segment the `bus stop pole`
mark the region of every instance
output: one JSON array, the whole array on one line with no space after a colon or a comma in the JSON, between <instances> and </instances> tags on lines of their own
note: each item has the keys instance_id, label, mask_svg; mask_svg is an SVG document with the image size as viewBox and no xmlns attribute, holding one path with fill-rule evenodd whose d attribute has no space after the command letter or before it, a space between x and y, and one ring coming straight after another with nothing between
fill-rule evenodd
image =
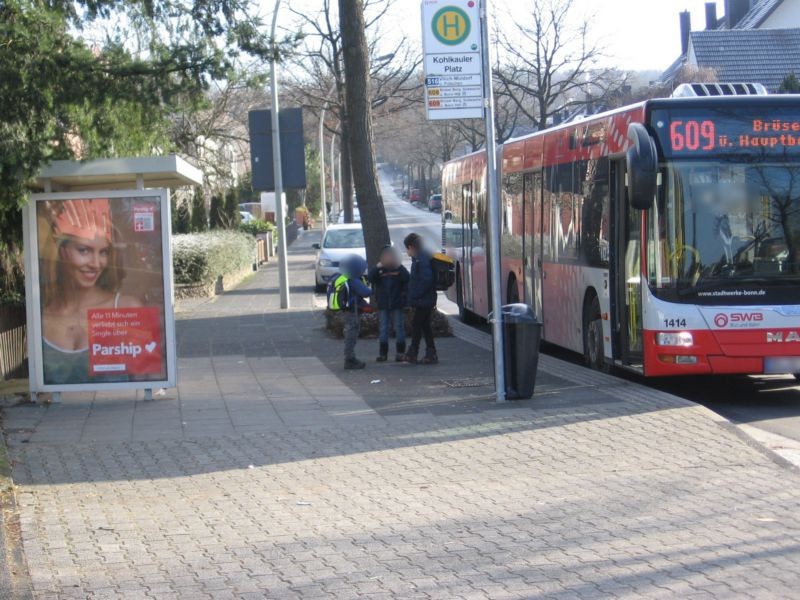
<instances>
[{"instance_id":1,"label":"bus stop pole","mask_svg":"<svg viewBox=\"0 0 800 600\"><path fill-rule=\"evenodd\" d=\"M496 402L501 403L506 401L505 383L504 352L501 279L500 211L497 174L497 164L492 67L489 38L490 22L489 0L481 0L481 37L483 64L484 113L487 165L487 189L490 248L489 246L491 282L491 295L493 316L492 325Z\"/></svg>"},{"instance_id":2,"label":"bus stop pole","mask_svg":"<svg viewBox=\"0 0 800 600\"><path fill-rule=\"evenodd\" d=\"M280 307L284 309L290 309L289 280L287 258L286 227L286 217L283 204L282 162L280 140L278 76L277 77L278 61L273 52L270 63L271 97L271 117L274 183L274 189L276 204L276 218L278 230L278 260ZM272 20L272 43L275 44L276 24L281 0L276 0Z\"/></svg>"}]
</instances>

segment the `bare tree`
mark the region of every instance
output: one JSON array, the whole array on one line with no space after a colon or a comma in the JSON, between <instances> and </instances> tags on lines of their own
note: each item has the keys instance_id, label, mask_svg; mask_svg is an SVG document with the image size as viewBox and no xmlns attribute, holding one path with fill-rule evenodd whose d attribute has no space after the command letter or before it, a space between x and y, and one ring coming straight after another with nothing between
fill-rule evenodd
<instances>
[{"instance_id":1,"label":"bare tree","mask_svg":"<svg viewBox=\"0 0 800 600\"><path fill-rule=\"evenodd\" d=\"M189 106L171 115L169 137L181 154L188 157L203 171L205 187L211 194L221 192L235 183L238 175L246 171L249 165L249 139L247 119L249 110L265 104L268 100L261 86L262 78L257 74L239 73L224 82L215 82L208 93L203 108Z\"/></svg>"},{"instance_id":2,"label":"bare tree","mask_svg":"<svg viewBox=\"0 0 800 600\"><path fill-rule=\"evenodd\" d=\"M620 93L610 102L614 106L620 106L654 98L669 97L678 85L685 83L714 83L718 81L716 70L706 67L701 68L685 64L671 77L669 81L643 87L624 93Z\"/></svg>"},{"instance_id":3,"label":"bare tree","mask_svg":"<svg viewBox=\"0 0 800 600\"><path fill-rule=\"evenodd\" d=\"M370 265L377 264L381 249L391 241L383 202L378 181L373 144L372 115L369 50L366 37L363 0L339 0L339 13L343 62L346 80L346 106L351 129L349 148L352 161L353 177L359 200L359 207L366 246L367 259Z\"/></svg>"},{"instance_id":4,"label":"bare tree","mask_svg":"<svg viewBox=\"0 0 800 600\"><path fill-rule=\"evenodd\" d=\"M599 59L603 57L603 49L592 41L589 36L590 24L588 18L573 26L571 19L576 10L574 0L532 0L530 12L524 17L517 16L511 33L500 31L498 37L505 59L493 75L500 81L499 94L510 98L521 112L539 130L545 129L556 111L585 104L603 101L625 82L618 80L618 72L598 67Z\"/></svg>"},{"instance_id":5,"label":"bare tree","mask_svg":"<svg viewBox=\"0 0 800 600\"><path fill-rule=\"evenodd\" d=\"M315 13L295 11L301 26L308 28L304 50L298 53L293 76L290 86L297 101L318 114L324 106L328 108L329 121L324 125L328 133L339 136L342 150L340 156L342 199L346 222L352 222L352 194L351 163L349 149L350 128L346 101L341 32L335 12L336 3L331 0L322 0L322 7ZM388 48L384 44L380 28L381 20L391 8L394 0L364 0L365 27L370 68L370 103L384 114L401 110L411 102L410 98L419 84L413 76L421 62L420 56L403 40Z\"/></svg>"},{"instance_id":6,"label":"bare tree","mask_svg":"<svg viewBox=\"0 0 800 600\"><path fill-rule=\"evenodd\" d=\"M524 116L518 104L508 93L504 92L501 85L495 85L495 119L496 143L501 144L512 137L522 121L528 121ZM482 119L463 119L455 122L455 127L472 152L476 151L483 147L485 142L485 125Z\"/></svg>"}]
</instances>

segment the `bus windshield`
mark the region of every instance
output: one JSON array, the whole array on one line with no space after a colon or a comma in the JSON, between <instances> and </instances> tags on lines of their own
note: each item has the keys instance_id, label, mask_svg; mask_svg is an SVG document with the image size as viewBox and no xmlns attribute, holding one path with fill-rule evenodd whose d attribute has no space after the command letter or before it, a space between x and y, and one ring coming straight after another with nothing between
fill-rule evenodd
<instances>
[{"instance_id":1,"label":"bus windshield","mask_svg":"<svg viewBox=\"0 0 800 600\"><path fill-rule=\"evenodd\" d=\"M657 202L648 215L648 276L650 287L659 297L675 301L725 304L729 303L800 302L800 194L800 163L744 164L737 162L684 162L664 163L660 171Z\"/></svg>"}]
</instances>

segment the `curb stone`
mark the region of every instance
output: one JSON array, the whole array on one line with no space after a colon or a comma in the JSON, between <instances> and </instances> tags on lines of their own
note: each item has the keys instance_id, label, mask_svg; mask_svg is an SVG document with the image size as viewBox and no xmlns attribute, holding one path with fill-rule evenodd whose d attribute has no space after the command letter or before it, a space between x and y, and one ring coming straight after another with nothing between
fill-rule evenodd
<instances>
[{"instance_id":1,"label":"curb stone","mask_svg":"<svg viewBox=\"0 0 800 600\"><path fill-rule=\"evenodd\" d=\"M3 598L13 598L17 600L28 600L33 598L30 576L22 545L20 522L14 487L11 477L11 463L4 435L0 432L0 509L2 513L0 520L0 552L2 552L2 563L0 563L0 592Z\"/></svg>"},{"instance_id":2,"label":"curb stone","mask_svg":"<svg viewBox=\"0 0 800 600\"><path fill-rule=\"evenodd\" d=\"M680 402L699 411L723 428L727 429L755 449L764 454L780 466L800 472L800 442L745 424L736 423L706 407L681 397L618 378L613 375L599 372L547 355L540 355L539 366L548 372L574 383L599 387L616 387L615 395L623 399L661 398L674 403ZM492 351L491 336L462 323L454 316L448 315L454 335L467 342L487 350Z\"/></svg>"}]
</instances>

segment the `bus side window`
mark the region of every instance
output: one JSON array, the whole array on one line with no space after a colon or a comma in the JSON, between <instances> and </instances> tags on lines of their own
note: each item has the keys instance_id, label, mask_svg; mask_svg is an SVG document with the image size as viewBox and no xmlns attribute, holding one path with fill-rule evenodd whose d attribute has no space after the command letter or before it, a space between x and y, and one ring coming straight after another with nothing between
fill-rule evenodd
<instances>
[{"instance_id":1,"label":"bus side window","mask_svg":"<svg viewBox=\"0 0 800 600\"><path fill-rule=\"evenodd\" d=\"M557 204L555 227L556 250L559 259L573 260L578 258L580 219L579 219L581 200L580 192L575 193L575 181L573 177L573 167L571 163L556 166L554 170L556 174L556 196L554 200Z\"/></svg>"},{"instance_id":2,"label":"bus side window","mask_svg":"<svg viewBox=\"0 0 800 600\"><path fill-rule=\"evenodd\" d=\"M583 192L584 199L581 234L581 251L584 259L590 266L607 267L609 258L609 241L610 231L609 227L610 209L609 163L607 157L588 162Z\"/></svg>"},{"instance_id":3,"label":"bus side window","mask_svg":"<svg viewBox=\"0 0 800 600\"><path fill-rule=\"evenodd\" d=\"M558 239L556 234L557 226L556 227L558 213L557 192L556 168L553 167L544 171L545 177L543 199L543 217L542 229L543 241L542 256L544 260L557 260L558 256L557 250L557 243Z\"/></svg>"}]
</instances>

